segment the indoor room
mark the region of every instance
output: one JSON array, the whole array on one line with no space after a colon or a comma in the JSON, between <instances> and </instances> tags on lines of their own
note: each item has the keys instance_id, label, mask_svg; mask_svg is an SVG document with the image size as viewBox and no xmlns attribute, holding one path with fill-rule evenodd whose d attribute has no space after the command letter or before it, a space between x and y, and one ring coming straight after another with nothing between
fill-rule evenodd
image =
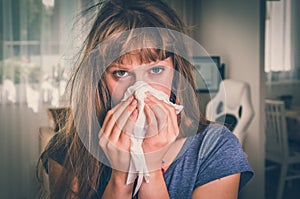
<instances>
[{"instance_id":1,"label":"indoor room","mask_svg":"<svg viewBox=\"0 0 300 199\"><path fill-rule=\"evenodd\" d=\"M195 89L199 110L208 120L219 122L226 125L238 139L244 153L254 172L254 176L239 194L239 199L295 199L299 195L300 177L300 96L299 92L300 80L300 40L298 36L300 32L299 16L300 1L296 0L179 0L165 0L178 14L182 21L188 25L188 35L194 43L201 47L203 53L187 60L197 69ZM1 181L0 198L25 199L40 198L40 186L37 177L37 167L39 158L50 140L64 125L64 118L70 112L68 87L73 68L78 62L83 42L88 34L97 10L89 13L83 11L99 1L94 0L0 0L0 132L0 165ZM47 186L48 176L44 174L40 178L46 182L43 186Z\"/></svg>"}]
</instances>

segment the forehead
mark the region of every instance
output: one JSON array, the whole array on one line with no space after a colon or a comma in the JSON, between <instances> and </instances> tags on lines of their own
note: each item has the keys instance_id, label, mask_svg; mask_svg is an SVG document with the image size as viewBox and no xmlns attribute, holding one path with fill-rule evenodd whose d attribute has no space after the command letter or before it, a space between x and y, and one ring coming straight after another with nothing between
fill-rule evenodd
<instances>
[{"instance_id":1,"label":"forehead","mask_svg":"<svg viewBox=\"0 0 300 199\"><path fill-rule=\"evenodd\" d=\"M172 55L171 54L165 50L150 48L143 48L141 49L137 49L126 53L118 57L114 62L117 63L125 64L138 63L140 64L154 62L159 60L163 60Z\"/></svg>"},{"instance_id":2,"label":"forehead","mask_svg":"<svg viewBox=\"0 0 300 199\"><path fill-rule=\"evenodd\" d=\"M131 70L137 67L141 67L141 66L146 68L156 66L164 66L168 67L173 68L173 62L171 57L169 57L163 60L159 60L148 62L140 62L140 60L134 57L130 60L125 60L121 63L113 63L108 67L111 68L116 68L126 70Z\"/></svg>"},{"instance_id":3,"label":"forehead","mask_svg":"<svg viewBox=\"0 0 300 199\"><path fill-rule=\"evenodd\" d=\"M117 58L110 66L111 67L126 66L130 66L149 65L154 65L161 62L161 63L168 58L172 61L171 56L172 58L171 53L169 53L163 50L157 49L148 48L144 49L140 49L129 52ZM171 64L169 63L164 63L167 64Z\"/></svg>"}]
</instances>

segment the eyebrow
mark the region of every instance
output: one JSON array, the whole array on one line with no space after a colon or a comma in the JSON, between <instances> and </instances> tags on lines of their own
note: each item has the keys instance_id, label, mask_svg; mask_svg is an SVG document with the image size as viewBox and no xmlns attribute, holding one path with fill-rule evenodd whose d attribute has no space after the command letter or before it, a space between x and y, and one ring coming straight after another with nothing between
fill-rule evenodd
<instances>
[{"instance_id":1,"label":"eyebrow","mask_svg":"<svg viewBox=\"0 0 300 199\"><path fill-rule=\"evenodd\" d=\"M109 66L108 65L107 70L108 70L112 68L122 69L125 70L129 70L129 68L121 65L115 64L113 64Z\"/></svg>"},{"instance_id":2,"label":"eyebrow","mask_svg":"<svg viewBox=\"0 0 300 199\"><path fill-rule=\"evenodd\" d=\"M132 69L132 65L131 65L128 67L125 66L120 64L113 64L107 67L108 70L112 68L115 68L123 70L130 70ZM155 66L162 66L162 64L154 63L156 64L143 64L135 65L134 68L143 65L143 67L147 67L149 68Z\"/></svg>"}]
</instances>

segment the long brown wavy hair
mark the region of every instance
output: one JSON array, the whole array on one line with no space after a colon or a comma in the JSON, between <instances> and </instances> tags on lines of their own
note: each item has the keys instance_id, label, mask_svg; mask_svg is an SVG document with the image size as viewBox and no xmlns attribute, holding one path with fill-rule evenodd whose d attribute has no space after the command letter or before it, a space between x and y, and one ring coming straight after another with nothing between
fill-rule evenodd
<instances>
[{"instance_id":1,"label":"long brown wavy hair","mask_svg":"<svg viewBox=\"0 0 300 199\"><path fill-rule=\"evenodd\" d=\"M86 10L86 12L94 9L98 10L95 20L83 45L80 60L77 65L70 81L70 87L71 91L70 102L74 104L74 96L78 97L76 103L76 111L72 110L67 118L61 118L66 121L66 126L59 131L55 143L50 142L40 159L38 166L39 176L44 172L42 165L49 158L59 150L66 149L66 155L63 166L66 172L62 172L60 180L64 185L63 195L56 197L64 198L71 193L77 195L78 198L90 198L97 193L97 189L99 185L103 164L89 152L79 136L78 129L82 129L80 126L86 127L79 122L75 126L74 118L86 118L88 124L92 122L91 115L95 110L100 127L104 119L106 113L111 107L111 103L110 94L106 85L104 75L100 76L96 86L91 85L90 82L93 78L87 78L97 73L102 74L105 70L105 66L94 64L87 65L86 60L90 59L91 53L98 49L100 44L117 35L125 31L129 31L140 28L153 27L164 28L186 34L188 30L187 26L182 22L173 9L161 0L107 0L99 3ZM183 111L180 116L181 129L197 128L199 132L207 125L207 121L199 114L198 102L196 98L191 96L191 93L186 91L186 86L183 81L188 82L194 93L195 89L193 74L193 66L185 59L175 53L179 50L174 47L172 52L162 49L158 49L148 48L135 50L128 53L122 54L114 62L121 63L133 55L138 57L141 63L148 63L152 61L162 60L168 57L172 57L174 68L181 75L175 75L172 87L172 92L170 100L175 103L182 104L195 108L189 108L189 114ZM70 188L72 181L69 174L78 178L78 192L74 193ZM85 137L97 138L98 133L88 132ZM128 36L122 47L128 46L128 41L133 39ZM187 136L189 133L180 131L180 136ZM143 35L138 39L142 40L150 37ZM93 92L94 98L88 97ZM179 47L184 49L184 44Z\"/></svg>"}]
</instances>

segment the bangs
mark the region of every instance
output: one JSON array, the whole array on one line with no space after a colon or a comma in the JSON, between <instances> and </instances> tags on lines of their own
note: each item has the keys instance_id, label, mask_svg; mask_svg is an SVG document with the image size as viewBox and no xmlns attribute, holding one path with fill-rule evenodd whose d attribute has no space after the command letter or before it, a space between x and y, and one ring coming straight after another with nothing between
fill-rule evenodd
<instances>
[{"instance_id":1,"label":"bangs","mask_svg":"<svg viewBox=\"0 0 300 199\"><path fill-rule=\"evenodd\" d=\"M119 30L117 34L112 35L108 44L110 44L106 49L105 56L114 54L112 64L130 64L134 63L141 64L153 62L160 60L163 60L173 55L174 54L170 52L175 52L176 46L176 38L173 33L164 29L151 27L147 28L140 28L123 31Z\"/></svg>"},{"instance_id":2,"label":"bangs","mask_svg":"<svg viewBox=\"0 0 300 199\"><path fill-rule=\"evenodd\" d=\"M112 64L123 64L121 65L137 63L138 64L146 64L152 62L160 61L172 56L172 53L169 52L165 50L150 48L144 48L142 49L138 49L124 54L117 58Z\"/></svg>"}]
</instances>

